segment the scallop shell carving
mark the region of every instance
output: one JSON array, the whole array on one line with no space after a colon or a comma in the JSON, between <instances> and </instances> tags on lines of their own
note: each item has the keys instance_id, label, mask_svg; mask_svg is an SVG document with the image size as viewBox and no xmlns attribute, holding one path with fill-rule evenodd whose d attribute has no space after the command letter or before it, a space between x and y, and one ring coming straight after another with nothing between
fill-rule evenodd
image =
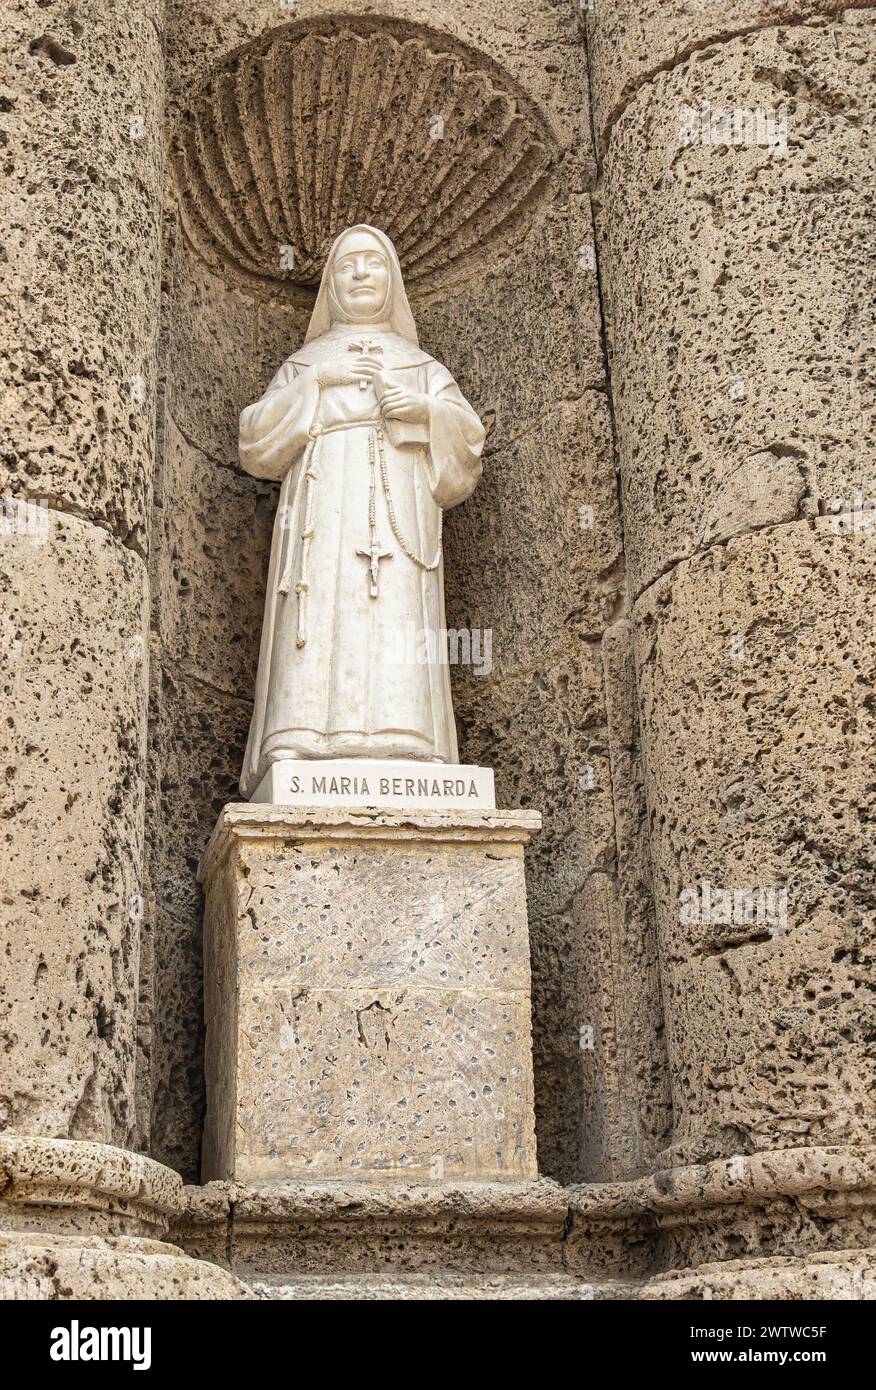
<instances>
[{"instance_id":1,"label":"scallop shell carving","mask_svg":"<svg viewBox=\"0 0 876 1390\"><path fill-rule=\"evenodd\" d=\"M489 242L513 243L525 230L545 188L556 150L547 126L524 96L480 55L420 29L378 26L348 20L340 27L283 29L236 55L212 77L178 127L171 147L182 218L188 239L213 269L269 291L315 285L333 237L346 226L365 221L383 228L396 244L408 283L422 289L456 279Z\"/></svg>"}]
</instances>

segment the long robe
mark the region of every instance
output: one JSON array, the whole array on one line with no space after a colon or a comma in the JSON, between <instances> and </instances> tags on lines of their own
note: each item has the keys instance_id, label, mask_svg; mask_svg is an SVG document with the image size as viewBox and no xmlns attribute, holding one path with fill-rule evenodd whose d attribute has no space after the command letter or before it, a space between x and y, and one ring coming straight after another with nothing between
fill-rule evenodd
<instances>
[{"instance_id":1,"label":"long robe","mask_svg":"<svg viewBox=\"0 0 876 1390\"><path fill-rule=\"evenodd\" d=\"M241 780L241 793L250 797L272 763L285 759L365 757L457 762L458 755L447 662L442 560L431 570L415 565L398 541L429 566L440 554L440 514L470 496L480 477L484 427L444 367L398 334L348 328L317 337L283 364L260 401L242 411L239 454L245 471L260 479L283 480L274 529L253 716ZM427 423L383 419L373 385L320 388L316 368L325 359L353 362L351 344L379 343L388 379L429 397ZM373 597L369 556L372 539L392 555L377 560L377 597ZM393 532L381 469L380 442L398 536Z\"/></svg>"}]
</instances>

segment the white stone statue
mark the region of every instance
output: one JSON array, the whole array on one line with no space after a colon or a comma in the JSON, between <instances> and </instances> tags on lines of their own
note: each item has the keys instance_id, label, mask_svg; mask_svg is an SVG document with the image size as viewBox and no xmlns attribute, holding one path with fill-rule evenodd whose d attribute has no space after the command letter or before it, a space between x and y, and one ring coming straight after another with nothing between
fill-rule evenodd
<instances>
[{"instance_id":1,"label":"white stone statue","mask_svg":"<svg viewBox=\"0 0 876 1390\"><path fill-rule=\"evenodd\" d=\"M284 362L261 399L241 412L240 457L244 469L257 478L283 481L273 538L253 716L241 780L241 793L250 798L270 767L292 760L363 758L457 764L458 755L445 646L441 511L467 499L479 481L485 429L446 369L420 348L394 245L379 230L360 224L340 234L330 251L304 345ZM419 654L432 653L434 659L411 659L411 634Z\"/></svg>"}]
</instances>

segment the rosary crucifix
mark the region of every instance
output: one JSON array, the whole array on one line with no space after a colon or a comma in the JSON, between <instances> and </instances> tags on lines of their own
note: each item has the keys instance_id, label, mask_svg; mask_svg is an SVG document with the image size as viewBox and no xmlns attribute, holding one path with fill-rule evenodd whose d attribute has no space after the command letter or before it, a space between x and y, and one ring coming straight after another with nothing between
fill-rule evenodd
<instances>
[{"instance_id":1,"label":"rosary crucifix","mask_svg":"<svg viewBox=\"0 0 876 1390\"><path fill-rule=\"evenodd\" d=\"M368 443L370 476L369 493L369 519L370 541L368 548L358 548L356 554L369 562L370 578L370 598L377 599L379 595L379 566L381 560L392 558L393 551L381 549L382 544L377 534L376 523L376 466L375 433L373 428L369 430Z\"/></svg>"}]
</instances>

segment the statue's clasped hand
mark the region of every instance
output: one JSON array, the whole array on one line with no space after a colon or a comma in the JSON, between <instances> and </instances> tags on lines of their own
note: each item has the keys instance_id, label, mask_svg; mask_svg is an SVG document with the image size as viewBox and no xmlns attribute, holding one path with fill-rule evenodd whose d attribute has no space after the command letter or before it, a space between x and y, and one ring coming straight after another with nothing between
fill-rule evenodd
<instances>
[{"instance_id":1,"label":"statue's clasped hand","mask_svg":"<svg viewBox=\"0 0 876 1390\"><path fill-rule=\"evenodd\" d=\"M317 377L320 388L355 385L360 381L361 376L352 362L330 360L320 364L317 370Z\"/></svg>"},{"instance_id":2,"label":"statue's clasped hand","mask_svg":"<svg viewBox=\"0 0 876 1390\"><path fill-rule=\"evenodd\" d=\"M339 387L355 385L373 387L377 396L383 416L387 419L394 419L418 423L428 423L428 397L421 393L411 391L388 378L378 357L368 353L361 353L352 362L332 360L321 363L317 370L318 381L321 388Z\"/></svg>"},{"instance_id":3,"label":"statue's clasped hand","mask_svg":"<svg viewBox=\"0 0 876 1390\"><path fill-rule=\"evenodd\" d=\"M374 356L363 354L356 359L353 370L358 379L368 381L374 387L384 418L425 424L428 418L428 397L420 393L411 391L388 378L379 360Z\"/></svg>"},{"instance_id":4,"label":"statue's clasped hand","mask_svg":"<svg viewBox=\"0 0 876 1390\"><path fill-rule=\"evenodd\" d=\"M399 420L420 424L428 423L428 397L423 394L409 391L405 388L397 385L388 385L382 395L378 390L378 397L382 413L386 419Z\"/></svg>"}]
</instances>

